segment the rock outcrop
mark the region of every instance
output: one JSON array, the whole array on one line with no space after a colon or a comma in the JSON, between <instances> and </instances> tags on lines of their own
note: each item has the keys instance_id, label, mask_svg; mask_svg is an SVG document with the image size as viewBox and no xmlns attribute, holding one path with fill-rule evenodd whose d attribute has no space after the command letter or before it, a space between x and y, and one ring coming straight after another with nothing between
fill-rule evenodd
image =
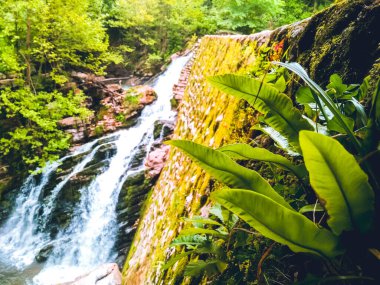
<instances>
[{"instance_id":1,"label":"rock outcrop","mask_svg":"<svg viewBox=\"0 0 380 285\"><path fill-rule=\"evenodd\" d=\"M103 84L104 78L82 73L73 73L73 76L77 81L74 86L80 87L88 97L87 106L94 111L94 115L88 118L84 121L79 118L74 117L70 117L63 119L59 122L59 126L68 133L72 135L72 143L83 143L92 138L100 136L107 133L113 132L120 128L129 127L135 124L138 117L146 105L152 104L157 97L155 91L149 86L137 86L125 91L120 84Z\"/></svg>"}]
</instances>

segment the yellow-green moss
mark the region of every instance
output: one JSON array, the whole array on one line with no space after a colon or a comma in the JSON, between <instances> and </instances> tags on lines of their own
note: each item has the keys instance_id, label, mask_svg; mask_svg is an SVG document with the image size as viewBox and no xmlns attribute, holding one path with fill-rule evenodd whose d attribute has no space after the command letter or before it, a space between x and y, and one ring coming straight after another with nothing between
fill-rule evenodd
<instances>
[{"instance_id":1,"label":"yellow-green moss","mask_svg":"<svg viewBox=\"0 0 380 285\"><path fill-rule=\"evenodd\" d=\"M354 69L356 57L348 48L355 39L355 30L360 36L362 20L354 17L368 13L373 13L368 16L369 26L376 22L374 12L364 9L364 5L377 5L368 0L344 1L335 7L324 11L309 20L279 29L273 32L264 32L250 36L207 36L202 39L196 55L178 117L174 138L191 140L204 145L215 147L236 141L249 142L252 137L253 127L259 120L253 110L232 97L217 91L206 82L207 76L229 73L248 73L257 60L259 48L264 44L271 46L283 43L290 60L299 62L309 70L312 77L320 83L334 72L338 72L346 79L356 79L359 83L372 68L371 73L378 73L379 65L372 65L376 61L371 57L371 64L358 70ZM124 283L129 285L152 284L190 284L190 279L181 277L186 260L179 261L175 266L164 273L161 267L169 256L168 247L184 226L180 218L197 214L201 205L201 198L209 194L210 177L177 150L172 149L167 164L164 168L158 181L148 200L123 271ZM204 278L201 283L207 283Z\"/></svg>"},{"instance_id":2,"label":"yellow-green moss","mask_svg":"<svg viewBox=\"0 0 380 285\"><path fill-rule=\"evenodd\" d=\"M202 196L208 195L210 176L206 174L189 159L176 150L172 148L168 161L155 187L147 201L145 210L123 270L125 284L189 284L190 279L181 277L185 261L179 262L174 269L168 270L166 275L160 268L168 257L166 252L173 238L175 238L184 225L180 217L194 215L199 210ZM239 101L212 88L206 81L207 76L228 73L246 73L250 65L254 62L257 55L258 46L256 38L239 37L208 36L202 39L191 72L183 100L180 107L174 138L191 140L208 146L217 147L230 140L232 127L235 123L237 111L239 107Z\"/></svg>"}]
</instances>

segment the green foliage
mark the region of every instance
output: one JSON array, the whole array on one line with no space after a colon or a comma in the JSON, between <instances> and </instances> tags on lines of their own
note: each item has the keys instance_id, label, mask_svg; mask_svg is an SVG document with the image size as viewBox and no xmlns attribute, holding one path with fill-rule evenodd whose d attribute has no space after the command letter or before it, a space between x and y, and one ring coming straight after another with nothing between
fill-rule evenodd
<instances>
[{"instance_id":1,"label":"green foliage","mask_svg":"<svg viewBox=\"0 0 380 285\"><path fill-rule=\"evenodd\" d=\"M209 218L206 219L197 215L191 219L187 219L184 221L193 223L193 227L181 231L179 236L171 243L171 247L181 246L185 246L186 251L174 256L164 265L163 269L168 269L178 261L186 257L191 256L195 257L201 254L207 255L207 260L202 260L197 258L193 259L186 265L184 275L187 276L199 276L204 273L209 276L224 272L228 266L228 258L223 249L226 241L233 232L232 230L238 220L237 216L228 211L217 204L209 210L213 215Z\"/></svg>"},{"instance_id":2,"label":"green foliage","mask_svg":"<svg viewBox=\"0 0 380 285\"><path fill-rule=\"evenodd\" d=\"M106 24L110 35L111 43L124 54L125 63L130 69L137 68L146 72L157 72L165 60L172 54L183 49L187 41L191 40L194 35L200 36L214 31L214 26L207 15L207 9L203 6L204 0L189 1L177 0L172 1L162 0L146 0L142 1L134 0L130 1L122 0L117 0L110 12L106 20Z\"/></svg>"},{"instance_id":3,"label":"green foliage","mask_svg":"<svg viewBox=\"0 0 380 285\"><path fill-rule=\"evenodd\" d=\"M225 0L214 0L212 12L219 28L224 29L238 31L245 33L251 33L254 31L258 31L269 27L273 27L273 22L275 18L281 14L283 5L284 5L283 1L275 0L261 0L257 1L247 0L238 1L234 0L233 1Z\"/></svg>"},{"instance_id":4,"label":"green foliage","mask_svg":"<svg viewBox=\"0 0 380 285\"><path fill-rule=\"evenodd\" d=\"M48 73L56 83L61 84L67 81L67 72L73 69L82 69L101 74L108 63L112 61L121 61L116 55L109 52L108 47L108 39L106 31L103 27L100 15L93 15L94 11L92 5L94 1L87 0L82 2L55 0L47 2L42 0L32 1L18 0L16 1L3 1L0 10L2 17L0 21L0 45L5 46L0 55L0 72L8 73L19 72L25 70L27 78L30 71L34 74Z\"/></svg>"},{"instance_id":5,"label":"green foliage","mask_svg":"<svg viewBox=\"0 0 380 285\"><path fill-rule=\"evenodd\" d=\"M40 92L35 94L26 88L15 91L7 89L0 92L0 119L12 122L12 127L2 126L0 138L0 150L6 160L11 164L16 164L15 169L22 168L40 166L44 166L47 161L56 160L60 154L70 146L70 137L58 128L57 124L60 119L69 116L78 116L85 117L89 115L89 111L81 106L84 98L81 94L75 94L71 92L65 96L57 91L49 93L47 92Z\"/></svg>"},{"instance_id":6,"label":"green foliage","mask_svg":"<svg viewBox=\"0 0 380 285\"><path fill-rule=\"evenodd\" d=\"M255 171L247 169L239 165L226 155L219 151L191 142L178 140L167 142L168 144L173 145L179 148L192 158L195 161L206 171L220 181L233 188L237 188L248 189L260 193L269 197L278 203L288 208L291 208L287 202L272 188L268 182L264 179Z\"/></svg>"},{"instance_id":7,"label":"green foliage","mask_svg":"<svg viewBox=\"0 0 380 285\"><path fill-rule=\"evenodd\" d=\"M354 134L353 129L353 124L352 119L342 114L339 109L337 105L331 97L317 84L310 78L305 70L297 63L291 63L273 62L273 63L287 68L295 73L303 79L306 84L310 87L315 102L319 107L328 126L330 123L330 128L337 129L341 132L348 135L358 152L361 148L361 144ZM326 109L334 116L332 117L327 114Z\"/></svg>"},{"instance_id":8,"label":"green foliage","mask_svg":"<svg viewBox=\"0 0 380 285\"><path fill-rule=\"evenodd\" d=\"M220 90L241 99L245 99L249 104L265 116L264 121L266 124L273 128L288 140L291 146L297 151L299 151L299 140L298 135L300 130L312 130L313 128L308 121L302 118L300 111L294 107L291 100L286 95L282 93L274 86L273 87L266 83L253 78L234 75L223 75L209 78L209 82Z\"/></svg>"},{"instance_id":9,"label":"green foliage","mask_svg":"<svg viewBox=\"0 0 380 285\"><path fill-rule=\"evenodd\" d=\"M262 148L255 148L250 146L246 144L233 144L231 145L227 145L220 148L218 150L228 155L232 158L240 160L254 160L267 162L272 163L277 166L286 170L290 171L296 175L297 177L301 179L307 176L307 171L304 165L294 165L293 163L283 156L278 154L275 154L266 149Z\"/></svg>"},{"instance_id":10,"label":"green foliage","mask_svg":"<svg viewBox=\"0 0 380 285\"><path fill-rule=\"evenodd\" d=\"M334 234L339 235L344 231L358 230L362 233L368 232L373 222L374 210L374 193L368 182L368 178L356 161L354 157L345 150L343 146L333 139L317 133L302 131L300 137L300 142L306 166L310 174L310 183L319 198L323 203L329 215L328 224Z\"/></svg>"},{"instance_id":11,"label":"green foliage","mask_svg":"<svg viewBox=\"0 0 380 285\"><path fill-rule=\"evenodd\" d=\"M256 109L265 115L262 121L273 127L273 132L286 138L293 137L292 143L297 142L299 151L305 164L295 165L284 156L244 144L227 145L215 150L191 142L171 140L170 144L178 147L214 178L234 189L224 188L211 193L212 200L239 217L243 221L264 236L289 247L292 251L308 253L331 260L333 264L345 251L354 254L346 240L352 240L362 243L374 234L375 194L373 188L378 189L376 176L372 164L365 162L368 157L377 153L379 129L376 123L379 91L378 87L372 98L372 106L367 119L364 107L358 102L367 99L367 80L361 85L345 85L338 75L332 75L326 91L309 78L301 66L293 63L289 64L277 63L294 71L303 78L309 87L302 87L296 94L297 101L305 106L305 115L293 107L293 103L282 93L286 90L287 76L282 68L280 72L263 75L261 81L247 77L228 75L212 77L209 81L222 91L246 100ZM226 157L246 162L250 160L265 162L288 171L297 177L305 190L304 203L296 210L269 190L260 190L265 184L261 175L256 172L250 184L248 175L242 180L240 174L252 171L240 165L231 163ZM215 230L216 224L208 221L206 231L184 230L189 233L202 233L215 242L220 237ZM209 260L212 265L215 258L210 258L199 263L192 263L197 273L204 271ZM268 124L267 114L284 119L283 124ZM330 276L331 280L354 280L362 277L348 276ZM220 249L225 251L225 256L238 254L235 248L231 251L229 243ZM349 140L343 139L342 144L337 140L327 136L331 133L341 136L348 135ZM356 147L357 159L345 149L353 151L351 143ZM227 232L230 240L236 227L232 226ZM300 120L306 123L308 128L296 127ZM234 266L227 260L226 273ZM282 189L283 185L276 183L274 190ZM315 132L310 130L311 124L315 122ZM254 234L244 226L240 230ZM328 122L334 122L338 127L331 127ZM321 114L318 114L315 106L319 106ZM296 116L292 116L290 110L295 110ZM363 250L369 245L361 244ZM373 280L364 276L362 280ZM357 162L361 159L362 168ZM287 98L282 100L278 94ZM309 183L305 180L309 174ZM321 217L317 223L316 216ZM211 218L203 218L206 222ZM197 257L201 253L194 252ZM361 128L359 133L355 128ZM315 192L309 193L312 188ZM312 216L313 222L308 218Z\"/></svg>"},{"instance_id":12,"label":"green foliage","mask_svg":"<svg viewBox=\"0 0 380 285\"><path fill-rule=\"evenodd\" d=\"M295 211L278 204L268 197L252 191L237 189L222 189L211 194L211 199L217 202L235 214L265 236L278 242L287 245L295 252L305 252L314 254L325 257L334 257L342 253L339 243L339 239L333 234L327 230L316 227L314 223L301 214ZM270 213L267 212L270 208Z\"/></svg>"}]
</instances>

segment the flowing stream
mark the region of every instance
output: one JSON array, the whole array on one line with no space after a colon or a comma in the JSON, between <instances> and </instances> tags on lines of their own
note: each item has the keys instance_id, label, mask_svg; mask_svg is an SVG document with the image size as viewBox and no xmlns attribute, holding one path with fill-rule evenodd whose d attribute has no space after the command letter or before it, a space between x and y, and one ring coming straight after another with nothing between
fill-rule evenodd
<instances>
[{"instance_id":1,"label":"flowing stream","mask_svg":"<svg viewBox=\"0 0 380 285\"><path fill-rule=\"evenodd\" d=\"M182 69L192 55L188 55L174 60L168 68L152 85L158 96L157 100L151 105L145 107L136 125L128 129L119 131L83 145L58 161L50 164L38 175L30 175L24 183L16 200L13 212L0 229L0 284L4 285L9 284L15 285L28 284L48 285L71 281L76 277L104 263L114 262L117 255L114 248L119 225L116 216L116 207L121 188L127 177L135 172L136 168L132 169L131 162L141 146L149 150L154 141L153 134L154 122L158 120L174 120L175 113L171 109L172 87L178 80ZM72 216L68 225L53 235L47 230L50 224L54 210L57 206L57 198L64 187L74 176L86 168L100 149L112 145L116 151L107 157L108 163L101 173L97 175L87 184L79 190L80 194L79 202L73 211ZM59 170L59 166L70 160L75 160L76 164L60 181L51 187L51 176ZM40 251L49 247L52 251L45 263L37 264L34 260ZM143 163L138 168L143 169Z\"/></svg>"}]
</instances>

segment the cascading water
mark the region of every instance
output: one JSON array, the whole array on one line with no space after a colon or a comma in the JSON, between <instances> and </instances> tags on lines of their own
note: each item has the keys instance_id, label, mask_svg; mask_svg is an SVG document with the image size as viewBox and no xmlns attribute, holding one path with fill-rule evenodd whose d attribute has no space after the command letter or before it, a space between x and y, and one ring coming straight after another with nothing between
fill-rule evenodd
<instances>
[{"instance_id":1,"label":"cascading water","mask_svg":"<svg viewBox=\"0 0 380 285\"><path fill-rule=\"evenodd\" d=\"M158 120L174 120L175 113L171 110L172 87L178 81L180 72L192 55L175 59L165 73L157 78L153 86L158 95L157 101L144 109L136 126L132 127L93 141L80 147L74 152L58 161L47 166L40 175L31 175L25 182L15 203L14 211L0 230L0 265L5 264L7 268L15 268L22 271L32 267L27 274L30 278L24 277L24 284L55 284L73 280L73 278L88 271L101 264L114 261L116 257L114 247L118 229L116 214L116 206L118 202L119 193L124 182L137 169L131 169L131 162L138 149L145 145L148 150L154 141L153 134L154 122ZM51 222L51 216L57 204L57 198L64 187L71 179L85 168L101 148L112 144L117 151L108 158L108 166L91 181L79 190L80 198L78 203L73 211L70 223L53 235L46 230ZM53 173L58 171L61 164L73 158L77 163L73 169L63 177L61 181L49 190L47 186ZM36 255L42 250L50 247L51 252L42 269L33 266ZM0 284L21 284L2 277L2 266L0 266Z\"/></svg>"}]
</instances>

